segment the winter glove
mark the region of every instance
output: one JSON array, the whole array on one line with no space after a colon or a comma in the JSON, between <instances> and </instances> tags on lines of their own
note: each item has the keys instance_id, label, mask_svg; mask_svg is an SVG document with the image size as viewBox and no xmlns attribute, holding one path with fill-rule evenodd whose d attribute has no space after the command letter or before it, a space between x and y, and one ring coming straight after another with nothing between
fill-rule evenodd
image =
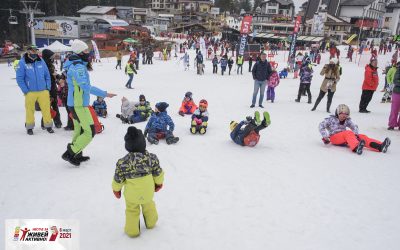
<instances>
[{"instance_id":1,"label":"winter glove","mask_svg":"<svg viewBox=\"0 0 400 250\"><path fill-rule=\"evenodd\" d=\"M323 138L322 137L322 141L325 143L323 144L327 144L326 145L330 143L330 139L327 137Z\"/></svg>"},{"instance_id":2,"label":"winter glove","mask_svg":"<svg viewBox=\"0 0 400 250\"><path fill-rule=\"evenodd\" d=\"M155 192L158 192L163 186L163 184L158 184L160 185L156 184L155 185Z\"/></svg>"},{"instance_id":3,"label":"winter glove","mask_svg":"<svg viewBox=\"0 0 400 250\"><path fill-rule=\"evenodd\" d=\"M117 199L120 199L121 195L121 191L113 191L114 194Z\"/></svg>"},{"instance_id":4,"label":"winter glove","mask_svg":"<svg viewBox=\"0 0 400 250\"><path fill-rule=\"evenodd\" d=\"M148 130L146 128L144 131L144 136L146 139L148 132Z\"/></svg>"}]
</instances>

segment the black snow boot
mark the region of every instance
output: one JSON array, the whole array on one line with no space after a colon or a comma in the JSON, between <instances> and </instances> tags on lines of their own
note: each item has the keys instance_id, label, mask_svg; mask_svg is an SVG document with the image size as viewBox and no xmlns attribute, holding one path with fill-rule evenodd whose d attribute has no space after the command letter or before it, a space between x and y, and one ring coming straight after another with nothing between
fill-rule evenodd
<instances>
[{"instance_id":1,"label":"black snow boot","mask_svg":"<svg viewBox=\"0 0 400 250\"><path fill-rule=\"evenodd\" d=\"M80 162L77 157L76 159L77 154L75 154L72 150L70 146L70 144L68 144L66 152L62 155L62 159L69 162L70 163L75 166L79 166L80 164Z\"/></svg>"},{"instance_id":2,"label":"black snow boot","mask_svg":"<svg viewBox=\"0 0 400 250\"><path fill-rule=\"evenodd\" d=\"M32 129L28 129L27 132L28 135L33 135L33 130Z\"/></svg>"},{"instance_id":3,"label":"black snow boot","mask_svg":"<svg viewBox=\"0 0 400 250\"><path fill-rule=\"evenodd\" d=\"M90 158L89 156L83 156L82 152L81 152L77 154L76 154L75 158L79 160L81 162L85 162L91 159Z\"/></svg>"},{"instance_id":4,"label":"black snow boot","mask_svg":"<svg viewBox=\"0 0 400 250\"><path fill-rule=\"evenodd\" d=\"M151 137L147 137L147 139L150 144L155 144L156 146L159 142L159 140Z\"/></svg>"},{"instance_id":5,"label":"black snow boot","mask_svg":"<svg viewBox=\"0 0 400 250\"><path fill-rule=\"evenodd\" d=\"M386 153L389 146L390 146L391 142L391 140L389 138L385 138L381 145L380 146L380 150L382 153Z\"/></svg>"},{"instance_id":6,"label":"black snow boot","mask_svg":"<svg viewBox=\"0 0 400 250\"><path fill-rule=\"evenodd\" d=\"M363 147L365 146L365 142L364 140L360 140L359 145L358 143L357 147L352 151L358 154L359 155L361 155L363 151Z\"/></svg>"},{"instance_id":7,"label":"black snow boot","mask_svg":"<svg viewBox=\"0 0 400 250\"><path fill-rule=\"evenodd\" d=\"M169 145L177 143L179 141L179 137L170 137L166 139L167 144Z\"/></svg>"}]
</instances>

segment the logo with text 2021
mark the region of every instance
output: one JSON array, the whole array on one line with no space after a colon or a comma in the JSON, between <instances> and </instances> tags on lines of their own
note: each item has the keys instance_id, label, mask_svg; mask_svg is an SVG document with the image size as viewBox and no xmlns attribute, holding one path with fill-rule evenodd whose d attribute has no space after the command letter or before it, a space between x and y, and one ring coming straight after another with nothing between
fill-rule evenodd
<instances>
[{"instance_id":1,"label":"logo with text 2021","mask_svg":"<svg viewBox=\"0 0 400 250\"><path fill-rule=\"evenodd\" d=\"M51 226L50 228L44 227L24 227L16 226L13 238L14 241L56 241L60 239L71 239L73 238L73 234L72 229L68 228L63 228L55 226Z\"/></svg>"}]
</instances>

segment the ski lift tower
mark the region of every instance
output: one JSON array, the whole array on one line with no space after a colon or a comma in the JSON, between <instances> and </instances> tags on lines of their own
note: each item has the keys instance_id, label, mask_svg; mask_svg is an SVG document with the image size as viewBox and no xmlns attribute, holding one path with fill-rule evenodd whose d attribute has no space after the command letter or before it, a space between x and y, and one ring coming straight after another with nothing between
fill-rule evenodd
<instances>
[{"instance_id":1,"label":"ski lift tower","mask_svg":"<svg viewBox=\"0 0 400 250\"><path fill-rule=\"evenodd\" d=\"M31 37L31 43L32 45L36 45L35 35L34 30L34 16L35 14L39 15L43 15L46 14L36 7L38 6L39 1L21 1L24 7L22 11L20 11L20 13L27 14L29 14L29 19L28 24L27 24L30 29Z\"/></svg>"}]
</instances>

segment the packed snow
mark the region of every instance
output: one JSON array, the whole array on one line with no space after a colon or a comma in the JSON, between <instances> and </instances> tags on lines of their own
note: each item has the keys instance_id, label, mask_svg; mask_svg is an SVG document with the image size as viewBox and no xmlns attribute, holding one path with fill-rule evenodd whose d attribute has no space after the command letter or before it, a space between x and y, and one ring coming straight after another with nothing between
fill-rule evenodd
<instances>
[{"instance_id":1,"label":"packed snow","mask_svg":"<svg viewBox=\"0 0 400 250\"><path fill-rule=\"evenodd\" d=\"M154 65L141 65L130 90L124 86L128 79L123 70L115 70L116 58L103 58L101 63L95 64L91 77L92 84L119 96L107 100L109 117L99 119L105 126L104 132L96 136L83 153L92 159L77 168L62 160L61 156L72 137L72 132L57 128L53 135L40 128L40 113L36 111L36 127L33 136L28 136L24 127L25 112L23 96L16 83L14 70L5 64L0 65L1 79L0 112L2 116L0 127L1 138L0 143L1 168L0 181L0 219L34 218L45 219L76 219L80 221L80 245L83 250L138 249L241 249L374 250L378 249L393 250L400 249L400 178L399 159L400 131L387 131L390 104L381 104L383 80L382 70L392 54L379 57L380 85L369 106L370 114L359 114L358 110L365 65L370 55L365 56L359 66L342 58L343 74L334 97L331 110L341 103L350 105L352 119L359 126L361 133L380 140L390 136L392 144L386 154L373 152L367 149L360 156L343 147L322 144L317 125L329 115L326 111L326 96L315 111L311 112L312 105L303 97L301 103L294 102L300 81L291 74L276 89L276 103L264 102L265 109L250 109L253 87L253 80L246 61L243 68L243 75L236 75L234 65L232 75L212 74L211 61L206 61L205 75L197 76L193 67L194 51L190 51L191 61L190 70L185 72L182 63L174 58L165 62L154 59ZM175 145L168 145L162 140L159 145L147 145L148 151L157 154L165 174L164 188L154 195L160 217L157 226L147 231L142 220L141 237L133 239L124 234L125 204L123 199L117 200L112 193L111 184L117 160L126 154L123 137L129 127L114 116L120 112L121 97L136 101L141 93L154 105L164 100L170 104L168 111L176 125L174 133L181 140ZM230 120L240 121L257 110L270 112L272 124L262 132L259 144L253 148L239 146L230 141ZM192 91L195 103L204 98L208 100L210 117L207 133L203 135L190 135L190 116L178 116L178 109L186 91ZM324 63L328 63L328 53L324 53L321 65L316 66L311 88L314 103L323 77L319 73ZM275 59L279 64L278 69L282 69L287 52L280 52ZM67 119L64 107L60 108L64 127ZM145 122L134 125L144 130ZM0 227L0 235L4 235L4 228ZM0 245L4 245L4 238L0 237ZM124 56L123 67L127 60Z\"/></svg>"}]
</instances>

